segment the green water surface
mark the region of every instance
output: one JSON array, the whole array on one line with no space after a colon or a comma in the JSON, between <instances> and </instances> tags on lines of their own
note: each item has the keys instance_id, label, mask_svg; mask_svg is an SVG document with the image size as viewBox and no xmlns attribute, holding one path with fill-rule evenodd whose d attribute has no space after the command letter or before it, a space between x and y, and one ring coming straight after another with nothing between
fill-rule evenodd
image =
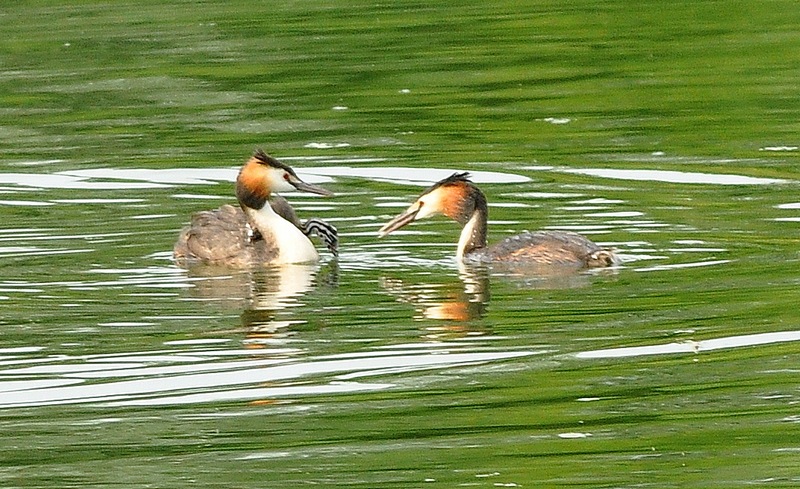
<instances>
[{"instance_id":1,"label":"green water surface","mask_svg":"<svg viewBox=\"0 0 800 489\"><path fill-rule=\"evenodd\" d=\"M0 7L0 467L0 487L84 487L786 487L800 484L798 275L800 80L800 9L791 1L365 2L317 2L78 2L24 1ZM300 215L334 222L341 236L340 259L288 270L177 267L171 258L172 243L192 212L234 202L231 178L254 148L262 148L292 165L300 175L337 193L335 197L288 196ZM482 269L459 270L453 258L458 228L437 218L378 241L377 229L429 184L452 171L471 171L490 201L490 242L526 229L572 229L618 251L624 264L611 272L548 276Z\"/></svg>"}]
</instances>

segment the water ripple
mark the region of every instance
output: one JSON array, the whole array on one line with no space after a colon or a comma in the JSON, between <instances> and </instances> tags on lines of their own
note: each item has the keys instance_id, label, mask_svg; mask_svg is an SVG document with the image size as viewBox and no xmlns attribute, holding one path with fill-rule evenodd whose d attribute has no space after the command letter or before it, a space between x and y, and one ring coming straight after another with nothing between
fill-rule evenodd
<instances>
[{"instance_id":1,"label":"water ripple","mask_svg":"<svg viewBox=\"0 0 800 489\"><path fill-rule=\"evenodd\" d=\"M279 349L269 352L270 358L219 361L218 357L254 355L251 350L207 350L200 358L195 351L172 351L153 353L130 353L124 358L114 355L85 358L60 357L55 363L51 358L41 359L48 364L16 367L13 361L8 369L0 370L0 408L87 403L103 403L107 405L157 405L228 401L241 401L265 398L340 393L391 388L393 383L367 383L353 382L357 378L488 363L533 355L531 351L470 351L444 349L410 348L406 345L400 352L382 350L366 355L341 358L326 356L309 357L301 360L290 358L297 350ZM294 382L302 378L307 380L304 385L278 385L266 388L261 383ZM19 360L16 365L24 364L36 359ZM257 384L259 387L238 387Z\"/></svg>"},{"instance_id":2,"label":"water ripple","mask_svg":"<svg viewBox=\"0 0 800 489\"><path fill-rule=\"evenodd\" d=\"M675 342L663 344L632 347L614 348L581 352L576 354L577 358L587 359L610 358L620 358L638 356L684 353L697 353L722 349L748 347L786 342L800 341L800 331L786 331L782 332L764 333L746 335L732 336L706 340L695 341Z\"/></svg>"},{"instance_id":3,"label":"water ripple","mask_svg":"<svg viewBox=\"0 0 800 489\"><path fill-rule=\"evenodd\" d=\"M672 183L726 185L762 185L787 183L788 180L765 178L728 174L716 174L696 172L657 170L593 168L589 169L565 169L559 170L565 173L589 175L604 178L645 181L654 181Z\"/></svg>"}]
</instances>

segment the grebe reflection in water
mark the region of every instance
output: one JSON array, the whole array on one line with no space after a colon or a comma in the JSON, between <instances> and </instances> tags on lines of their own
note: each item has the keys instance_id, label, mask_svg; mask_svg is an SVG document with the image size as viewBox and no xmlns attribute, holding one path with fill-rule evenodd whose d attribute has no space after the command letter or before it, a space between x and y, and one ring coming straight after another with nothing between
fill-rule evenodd
<instances>
[{"instance_id":1,"label":"grebe reflection in water","mask_svg":"<svg viewBox=\"0 0 800 489\"><path fill-rule=\"evenodd\" d=\"M400 302L412 305L417 312L415 319L457 321L462 322L480 318L484 315L490 299L489 280L488 272L485 268L477 269L459 267L458 280L442 283L432 283L428 282L412 283L405 279L382 277L380 283L383 288Z\"/></svg>"}]
</instances>

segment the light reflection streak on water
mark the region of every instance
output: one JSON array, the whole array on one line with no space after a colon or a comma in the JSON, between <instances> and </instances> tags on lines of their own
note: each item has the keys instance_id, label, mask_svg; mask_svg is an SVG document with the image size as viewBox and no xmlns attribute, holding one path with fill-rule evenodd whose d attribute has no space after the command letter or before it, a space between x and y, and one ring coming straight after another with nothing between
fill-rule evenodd
<instances>
[{"instance_id":1,"label":"light reflection streak on water","mask_svg":"<svg viewBox=\"0 0 800 489\"><path fill-rule=\"evenodd\" d=\"M787 180L753 177L730 174L715 174L696 172L691 172L660 170L614 169L607 168L575 169L570 168L558 170L565 173L578 174L614 179L664 182L669 183L695 184L730 185L765 185L787 183Z\"/></svg>"},{"instance_id":2,"label":"light reflection streak on water","mask_svg":"<svg viewBox=\"0 0 800 489\"><path fill-rule=\"evenodd\" d=\"M43 256L69 254L82 253L87 253L95 250L89 249L47 249L35 247L0 247L0 256L9 258L13 257L36 256Z\"/></svg>"},{"instance_id":3,"label":"light reflection streak on water","mask_svg":"<svg viewBox=\"0 0 800 489\"><path fill-rule=\"evenodd\" d=\"M172 364L178 360L161 351L159 357L141 357L154 363L167 362L171 364L152 366L147 362L121 362L118 356L112 364L97 363L75 358L62 358L47 365L0 370L0 408L84 403L113 402L117 405L142 404L151 405L231 400L242 400L291 395L295 396L391 388L391 383L365 384L349 381L354 378L479 364L534 355L532 351L484 351L470 352L426 349L419 351L405 349L400 352L379 351L372 355L343 358L312 357L302 360L292 359L286 356L289 351L277 350L272 358L217 361L213 350L210 358L191 363ZM299 386L287 386L230 388L270 382L286 382L314 376L324 376L317 381ZM253 356L253 351L244 350L237 353ZM134 361L137 355L131 352L128 357ZM182 351L171 354L180 357ZM83 382L92 378L91 384Z\"/></svg>"},{"instance_id":4,"label":"light reflection streak on water","mask_svg":"<svg viewBox=\"0 0 800 489\"><path fill-rule=\"evenodd\" d=\"M34 201L20 200L0 200L0 205L11 206L31 207L46 206L50 206L55 204L48 202Z\"/></svg>"},{"instance_id":5,"label":"light reflection streak on water","mask_svg":"<svg viewBox=\"0 0 800 489\"><path fill-rule=\"evenodd\" d=\"M85 177L74 175L64 172L60 173L44 174L6 173L0 173L0 183L17 185L36 188L63 189L106 190L141 189L164 188L166 185L148 182L104 182L90 181Z\"/></svg>"},{"instance_id":6,"label":"light reflection streak on water","mask_svg":"<svg viewBox=\"0 0 800 489\"><path fill-rule=\"evenodd\" d=\"M66 171L48 174L0 173L0 183L36 188L102 190L165 188L181 185L214 185L221 181L230 182L235 180L239 170L239 166L224 168L127 169L104 168ZM363 167L328 166L318 167L295 168L302 179L315 184L330 183L336 176L357 177L399 184L406 184L426 186L457 171L453 169L385 167ZM518 174L486 171L474 171L469 173L477 183L523 183L531 179ZM50 205L49 202L35 202L36 205Z\"/></svg>"},{"instance_id":7,"label":"light reflection streak on water","mask_svg":"<svg viewBox=\"0 0 800 489\"><path fill-rule=\"evenodd\" d=\"M234 181L238 172L238 166L222 168L127 169L104 168L65 171L48 174L0 173L0 183L37 188L103 190L161 188L179 185L209 185L224 181ZM637 169L526 167L527 170L542 171L552 171L616 179L654 181L673 183L727 185L762 185L786 183L786 180L729 174ZM331 177L354 177L405 185L426 186L459 170L454 169L385 167L324 166L296 169L303 179L316 184L331 182ZM475 183L529 183L530 178L517 174L475 170L470 172ZM315 160L328 163L358 163L357 159L341 159L333 160L322 157ZM9 201L11 205L50 205L50 202ZM519 194L539 197L550 194ZM560 197L575 194L551 194ZM301 158L307 160L316 161L312 158Z\"/></svg>"},{"instance_id":8,"label":"light reflection streak on water","mask_svg":"<svg viewBox=\"0 0 800 489\"><path fill-rule=\"evenodd\" d=\"M708 260L710 261L705 261L686 263L669 264L638 268L634 271L640 272L661 271L677 269L691 268L707 266L712 266L730 263L734 260Z\"/></svg>"},{"instance_id":9,"label":"light reflection streak on water","mask_svg":"<svg viewBox=\"0 0 800 489\"><path fill-rule=\"evenodd\" d=\"M333 167L323 167L321 168L309 168L304 170L320 175L357 177L390 183L420 186L427 186L432 183L447 177L456 172L465 170L460 169L414 168L392 167L369 168ZM486 171L469 171L471 178L475 183L522 183L529 182L530 178L518 174Z\"/></svg>"},{"instance_id":10,"label":"light reflection streak on water","mask_svg":"<svg viewBox=\"0 0 800 489\"><path fill-rule=\"evenodd\" d=\"M48 229L41 230L31 230L23 234L10 232L9 230L0 230L4 234L0 238L0 242L7 241L16 241L23 239L30 241L49 241L56 238L60 240L87 239L85 240L115 237L127 237L133 235L137 235L147 234L144 232L106 233L89 234L79 235L65 235L61 234L55 235L58 230Z\"/></svg>"},{"instance_id":11,"label":"light reflection streak on water","mask_svg":"<svg viewBox=\"0 0 800 489\"><path fill-rule=\"evenodd\" d=\"M144 269L94 270L86 273L93 273L120 274L119 278L112 280L87 280L75 281L31 282L19 280L9 281L0 281L0 288L21 292L33 290L41 291L48 287L81 288L91 287L89 288L126 286L160 288L190 288L194 282L205 280L204 278L198 278L186 277L185 272L177 268L158 267ZM83 250L66 250L65 252L79 252Z\"/></svg>"},{"instance_id":12,"label":"light reflection streak on water","mask_svg":"<svg viewBox=\"0 0 800 489\"><path fill-rule=\"evenodd\" d=\"M675 342L663 344L633 347L616 348L588 351L577 353L576 357L582 359L620 358L639 356L686 353L698 353L723 349L749 347L787 342L800 341L800 331L785 331L779 332L734 336L705 340L695 341Z\"/></svg>"}]
</instances>

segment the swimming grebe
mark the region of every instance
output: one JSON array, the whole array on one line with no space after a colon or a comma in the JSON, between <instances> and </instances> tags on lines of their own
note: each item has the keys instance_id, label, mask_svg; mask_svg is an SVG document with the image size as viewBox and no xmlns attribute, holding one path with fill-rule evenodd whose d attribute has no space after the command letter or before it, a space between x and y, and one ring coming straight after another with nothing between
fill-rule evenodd
<instances>
[{"instance_id":1,"label":"swimming grebe","mask_svg":"<svg viewBox=\"0 0 800 489\"><path fill-rule=\"evenodd\" d=\"M338 239L336 228L320 219L311 219L301 222L287 201L273 192L298 190L328 196L333 194L320 187L303 182L290 167L259 150L241 168L236 181L236 193L241 209L226 204L216 210L199 212L193 215L191 225L183 229L174 248L175 259L217 264L241 265L258 263L265 264L300 263L317 261L320 257L308 236L318 234L335 255Z\"/></svg>"},{"instance_id":2,"label":"swimming grebe","mask_svg":"<svg viewBox=\"0 0 800 489\"><path fill-rule=\"evenodd\" d=\"M383 237L396 230L416 220L442 214L456 221L463 226L457 249L457 259L462 262L473 263L504 263L542 265L560 265L576 267L602 267L617 264L617 259L611 251L603 249L588 239L576 233L564 231L547 231L527 232L507 238L492 246L487 246L487 224L488 208L485 195L470 181L468 173L455 173L425 190L419 198L404 212L394 218L379 230L379 237Z\"/></svg>"}]
</instances>

